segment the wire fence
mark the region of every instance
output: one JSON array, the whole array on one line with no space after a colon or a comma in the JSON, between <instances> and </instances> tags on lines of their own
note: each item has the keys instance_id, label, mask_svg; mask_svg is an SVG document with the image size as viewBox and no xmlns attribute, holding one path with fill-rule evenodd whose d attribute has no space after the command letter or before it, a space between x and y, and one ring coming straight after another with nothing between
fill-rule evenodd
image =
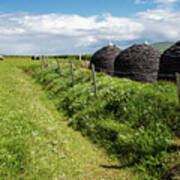
<instances>
[{"instance_id":1,"label":"wire fence","mask_svg":"<svg viewBox=\"0 0 180 180\"><path fill-rule=\"evenodd\" d=\"M155 76L156 77L158 76L160 78L176 78L176 71L174 74L170 73L165 73L167 74L155 72L149 71L150 72L146 71L147 72L140 71L142 72L137 71L125 72L114 70L113 71L106 69L108 68L103 67L95 66L95 70L101 72L102 72L113 75L138 75L143 76L148 74L152 76L151 77ZM42 56L40 57L41 63L42 66L46 66L47 68L48 64L48 56ZM61 59L60 58L56 58L56 62L60 61ZM166 64L169 65L168 63L163 63L164 66ZM180 65L180 62L179 64L175 63L178 65ZM60 66L60 64L57 65ZM92 67L88 68L91 69L91 68ZM45 60L46 58L46 62Z\"/></svg>"},{"instance_id":2,"label":"wire fence","mask_svg":"<svg viewBox=\"0 0 180 180\"><path fill-rule=\"evenodd\" d=\"M174 74L164 74L156 72L139 72L135 71L131 72L133 71L129 72L115 71L111 71L104 69L106 68L95 67L95 71L96 70L100 72L103 72L116 75L118 74L119 75L135 75L133 74L140 75L145 75L150 74L152 76L156 76L157 78L157 74L159 77L170 78L174 78L177 76Z\"/></svg>"},{"instance_id":3,"label":"wire fence","mask_svg":"<svg viewBox=\"0 0 180 180\"><path fill-rule=\"evenodd\" d=\"M119 75L123 77L127 76L133 76L135 75L142 76L142 77L148 74L152 77L158 78L156 77L158 77L162 78L167 79L171 78L176 80L177 87L178 93L178 97L179 105L180 107L180 73L174 72L174 74L164 74L156 72L136 72L138 71L130 72L112 71L110 71L100 67L95 67L95 65L93 64L91 64L90 68L92 72L92 74L93 84L92 82L94 95L97 99L98 97L96 81L96 72L94 71L104 72L113 76ZM41 64L41 68L43 69L49 67L49 64L48 57L42 56L40 59ZM75 79L73 70L74 68L72 60L70 60L69 63L70 70L70 74L72 78L72 85L73 87L75 83ZM62 75L62 73L60 59L56 59L57 66L56 71L58 74Z\"/></svg>"}]
</instances>

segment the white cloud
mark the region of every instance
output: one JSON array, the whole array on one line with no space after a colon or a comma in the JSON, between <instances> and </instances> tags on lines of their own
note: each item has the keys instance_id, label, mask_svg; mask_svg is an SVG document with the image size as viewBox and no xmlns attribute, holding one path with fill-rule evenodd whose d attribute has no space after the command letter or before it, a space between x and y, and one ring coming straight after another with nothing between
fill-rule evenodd
<instances>
[{"instance_id":1,"label":"white cloud","mask_svg":"<svg viewBox=\"0 0 180 180\"><path fill-rule=\"evenodd\" d=\"M171 3L179 2L179 0L154 0L155 3L162 3L166 4Z\"/></svg>"},{"instance_id":2,"label":"white cloud","mask_svg":"<svg viewBox=\"0 0 180 180\"><path fill-rule=\"evenodd\" d=\"M111 40L117 40L121 41L139 39L139 33L143 31L143 26L139 23L133 20L126 18L122 18L114 17L108 14L102 16L98 16L84 17L77 15L49 14L44 15L18 14L0 14L0 37L2 42L4 38L4 42L0 44L0 52L8 52L10 47L11 52L21 53L24 49L24 53L28 53L35 52L35 53L44 52L47 50L52 53L60 52L62 53L81 51L80 48L84 48L83 52L92 46L96 46L99 42ZM8 44L5 49L4 44ZM22 43L22 46L18 45Z\"/></svg>"},{"instance_id":3,"label":"white cloud","mask_svg":"<svg viewBox=\"0 0 180 180\"><path fill-rule=\"evenodd\" d=\"M180 38L180 28L178 27L180 22L180 12L172 12L171 10L165 9L164 10L160 9L156 9L154 10L148 10L145 12L138 13L139 21L140 22L144 25L145 30L142 35L143 36L148 38L152 41L164 40L175 41L179 40Z\"/></svg>"},{"instance_id":4,"label":"white cloud","mask_svg":"<svg viewBox=\"0 0 180 180\"><path fill-rule=\"evenodd\" d=\"M99 46L106 45L110 39L111 40L123 46L129 43L140 42L147 40L151 42L158 41L171 40L175 41L180 39L180 28L178 27L180 23L180 12L175 12L168 9L156 9L152 10L137 13L134 17L128 18L115 17L108 14L97 16L83 17L78 15L48 14L41 15L37 14L18 13L0 13L0 37L1 41L0 46L0 53L23 54L38 54L67 53L94 52Z\"/></svg>"},{"instance_id":5,"label":"white cloud","mask_svg":"<svg viewBox=\"0 0 180 180\"><path fill-rule=\"evenodd\" d=\"M135 0L135 4L144 4L151 3L164 4L169 4L173 3L180 2L180 0Z\"/></svg>"},{"instance_id":6,"label":"white cloud","mask_svg":"<svg viewBox=\"0 0 180 180\"><path fill-rule=\"evenodd\" d=\"M146 0L135 0L135 4L145 4L149 1Z\"/></svg>"}]
</instances>

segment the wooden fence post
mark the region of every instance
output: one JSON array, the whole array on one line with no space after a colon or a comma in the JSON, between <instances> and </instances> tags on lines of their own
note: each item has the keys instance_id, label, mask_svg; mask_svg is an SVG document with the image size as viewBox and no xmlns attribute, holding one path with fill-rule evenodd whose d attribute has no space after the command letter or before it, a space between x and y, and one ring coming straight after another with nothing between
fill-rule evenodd
<instances>
[{"instance_id":1,"label":"wooden fence post","mask_svg":"<svg viewBox=\"0 0 180 180\"><path fill-rule=\"evenodd\" d=\"M44 56L40 56L41 63L41 67L43 70L45 66L44 61Z\"/></svg>"},{"instance_id":2,"label":"wooden fence post","mask_svg":"<svg viewBox=\"0 0 180 180\"><path fill-rule=\"evenodd\" d=\"M81 62L82 58L82 54L79 54L79 59Z\"/></svg>"},{"instance_id":3,"label":"wooden fence post","mask_svg":"<svg viewBox=\"0 0 180 180\"><path fill-rule=\"evenodd\" d=\"M46 56L46 67L50 66L49 65L48 60L48 56Z\"/></svg>"},{"instance_id":4,"label":"wooden fence post","mask_svg":"<svg viewBox=\"0 0 180 180\"><path fill-rule=\"evenodd\" d=\"M97 91L96 82L96 78L95 67L93 63L92 66L92 74L93 80L94 94L97 99Z\"/></svg>"},{"instance_id":5,"label":"wooden fence post","mask_svg":"<svg viewBox=\"0 0 180 180\"><path fill-rule=\"evenodd\" d=\"M74 84L74 79L73 66L72 60L70 60L71 66L71 70L72 82L72 87Z\"/></svg>"},{"instance_id":6,"label":"wooden fence post","mask_svg":"<svg viewBox=\"0 0 180 180\"><path fill-rule=\"evenodd\" d=\"M180 74L178 73L176 73L176 79L178 92L178 96L179 106L180 104Z\"/></svg>"},{"instance_id":7,"label":"wooden fence post","mask_svg":"<svg viewBox=\"0 0 180 180\"><path fill-rule=\"evenodd\" d=\"M61 62L57 59L56 58L57 66L57 73L61 74L60 63Z\"/></svg>"}]
</instances>

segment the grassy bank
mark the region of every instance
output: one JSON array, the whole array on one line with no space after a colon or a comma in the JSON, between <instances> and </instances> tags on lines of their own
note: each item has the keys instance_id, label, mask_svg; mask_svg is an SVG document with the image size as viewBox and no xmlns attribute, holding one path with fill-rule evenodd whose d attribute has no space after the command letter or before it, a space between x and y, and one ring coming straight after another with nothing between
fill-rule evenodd
<instances>
[{"instance_id":1,"label":"grassy bank","mask_svg":"<svg viewBox=\"0 0 180 180\"><path fill-rule=\"evenodd\" d=\"M77 180L81 179L86 180L98 180L105 179L109 180L130 179L135 176L128 168L124 169L119 168L119 163L115 160L108 158L103 151L90 143L86 138L82 137L80 133L74 131L67 126L67 118L57 111L54 105L47 97L40 85L34 82L31 77L25 74L20 68L20 66L29 67L32 62L28 59L17 58L13 59L11 57L4 60L6 61L0 61L0 180L16 180L23 179L30 180L34 179L41 180L58 180L64 179L71 180Z\"/></svg>"},{"instance_id":2,"label":"grassy bank","mask_svg":"<svg viewBox=\"0 0 180 180\"><path fill-rule=\"evenodd\" d=\"M75 130L79 130L84 135L88 136L92 142L96 143L105 148L108 154L117 157L124 166L133 166L141 175L142 179L160 179L172 163L177 165L179 168L179 162L175 161L179 158L179 147L176 141L179 140L180 124L180 112L177 111L178 105L177 89L175 84L166 82L160 82L149 84L143 84L125 79L112 78L102 73L97 73L97 80L98 100L94 97L92 85L91 72L85 69L77 68L74 70L75 84L72 88L69 66L67 64L62 67L61 75L57 74L53 65L49 68L42 70L36 66L31 66L27 71L31 70L35 79L40 82L49 95L49 98L54 102L57 109L69 117L68 122L69 126L72 126Z\"/></svg>"}]
</instances>

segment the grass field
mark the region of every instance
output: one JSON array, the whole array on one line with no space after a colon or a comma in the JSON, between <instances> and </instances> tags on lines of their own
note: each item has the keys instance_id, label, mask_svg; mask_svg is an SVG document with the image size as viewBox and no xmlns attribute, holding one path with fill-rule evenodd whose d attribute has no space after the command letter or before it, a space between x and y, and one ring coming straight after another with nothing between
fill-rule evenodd
<instances>
[{"instance_id":1,"label":"grass field","mask_svg":"<svg viewBox=\"0 0 180 180\"><path fill-rule=\"evenodd\" d=\"M172 83L161 82L152 84L143 84L124 79L112 78L102 73L97 73L97 81L98 99L94 98L90 71L79 67L87 67L87 63L75 63L76 67L74 71L75 79L75 84L72 88L71 82L70 69L68 62L61 64L62 71L62 75L58 75L55 71L55 63L42 71L38 61L32 61L29 59L7 58L4 62L0 62L0 132L1 130L0 139L0 179L66 179L99 180L103 179L114 180L135 179L133 180L160 179L162 175L169 171L170 174L178 175L177 171L180 166L178 159L180 155L178 148L180 145L179 133L180 125L180 113L176 110L178 106L177 91L176 86ZM69 126L81 132L73 131ZM93 145L94 141L97 145Z\"/></svg>"},{"instance_id":2,"label":"grass field","mask_svg":"<svg viewBox=\"0 0 180 180\"><path fill-rule=\"evenodd\" d=\"M7 180L31 179L44 180L48 179L57 180L62 179L73 180L95 180L108 179L108 180L131 179L137 177L127 168L123 169L119 168L120 164L117 160L113 160L106 155L104 151L91 144L91 143L78 132L74 131L67 126L67 118L57 111L53 103L48 99L46 94L38 84L29 76L24 73L20 67L21 66L30 66L31 61L27 59L7 59L4 61L0 62L0 180Z\"/></svg>"}]
</instances>

